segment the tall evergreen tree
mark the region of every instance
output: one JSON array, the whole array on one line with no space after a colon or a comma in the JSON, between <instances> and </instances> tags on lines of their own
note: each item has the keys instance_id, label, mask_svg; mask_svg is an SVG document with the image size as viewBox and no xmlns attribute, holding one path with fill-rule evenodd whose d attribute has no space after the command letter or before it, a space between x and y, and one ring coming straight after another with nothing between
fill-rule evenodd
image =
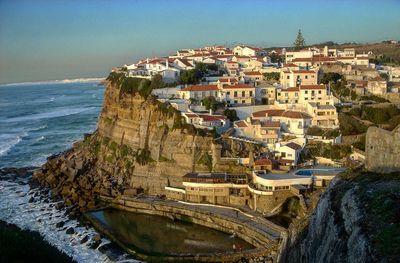
<instances>
[{"instance_id":1,"label":"tall evergreen tree","mask_svg":"<svg viewBox=\"0 0 400 263\"><path fill-rule=\"evenodd\" d=\"M298 50L302 49L305 45L305 41L303 36L301 30L299 30L295 41L293 45L295 50L297 51Z\"/></svg>"}]
</instances>

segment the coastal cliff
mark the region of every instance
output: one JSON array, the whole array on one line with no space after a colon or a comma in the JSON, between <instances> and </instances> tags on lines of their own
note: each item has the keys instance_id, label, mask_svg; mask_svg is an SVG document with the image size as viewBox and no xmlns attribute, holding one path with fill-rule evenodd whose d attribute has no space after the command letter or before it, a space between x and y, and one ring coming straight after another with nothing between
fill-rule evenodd
<instances>
[{"instance_id":1,"label":"coastal cliff","mask_svg":"<svg viewBox=\"0 0 400 263\"><path fill-rule=\"evenodd\" d=\"M215 142L212 132L196 128L192 125L184 122L179 112L169 105L158 101L151 94L152 85L149 80L126 78L123 74L111 73L105 84L106 88L104 98L103 108L98 121L97 129L93 134L85 136L84 141L75 143L72 148L63 153L48 158L47 163L42 166L40 170L36 171L33 178L43 185L51 187L55 195L59 195L65 200L67 205L77 205L82 211L95 206L94 197L99 194L115 197L122 194L128 194L140 192L151 195L165 194L164 186L181 187L182 177L186 173L194 171L209 171L213 170L235 172L243 172L245 168L234 163L222 163L219 158L221 146Z\"/></svg>"},{"instance_id":2,"label":"coastal cliff","mask_svg":"<svg viewBox=\"0 0 400 263\"><path fill-rule=\"evenodd\" d=\"M358 170L346 172L334 180L326 191L322 195L316 207L308 217L298 220L290 226L287 241L281 252L281 262L392 262L396 262L400 254L400 241L398 237L400 233L400 190L400 179L399 174L379 174Z\"/></svg>"}]
</instances>

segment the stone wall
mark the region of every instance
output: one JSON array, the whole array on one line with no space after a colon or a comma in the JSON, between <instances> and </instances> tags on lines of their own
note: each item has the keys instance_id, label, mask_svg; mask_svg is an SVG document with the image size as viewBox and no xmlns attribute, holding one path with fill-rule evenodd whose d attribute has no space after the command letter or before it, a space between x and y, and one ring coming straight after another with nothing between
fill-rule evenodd
<instances>
[{"instance_id":1,"label":"stone wall","mask_svg":"<svg viewBox=\"0 0 400 263\"><path fill-rule=\"evenodd\" d=\"M256 199L256 210L262 213L270 213L273 209L277 207L286 201L286 199L290 197L295 196L290 190L283 190L281 191L274 191L272 195L255 195L253 194L252 198L249 202L250 207L253 209L255 208L255 200L253 199Z\"/></svg>"},{"instance_id":2,"label":"stone wall","mask_svg":"<svg viewBox=\"0 0 400 263\"><path fill-rule=\"evenodd\" d=\"M101 196L100 198L104 201L110 203L112 207L127 211L163 216L170 218L177 219L185 221L190 220L190 222L228 233L236 232L236 235L252 245L256 248L238 253L229 252L225 253L211 254L207 256L196 257L194 261L213 262L237 262L244 258L259 257L274 254L275 256L279 246L279 239L274 238L267 233L262 231L253 224L247 224L230 217L212 213L195 207L188 207L183 204L173 203L169 201L155 201L143 200L126 197L121 197L117 199ZM165 259L167 261L189 261L194 260L193 255L187 254L185 256L177 255L177 257ZM281 236L285 234L285 230L269 222L268 226L271 227L270 231L280 233ZM131 251L136 255L146 259L145 255L141 255Z\"/></svg>"},{"instance_id":3,"label":"stone wall","mask_svg":"<svg viewBox=\"0 0 400 263\"><path fill-rule=\"evenodd\" d=\"M366 136L366 156L365 167L370 171L381 173L387 173L396 171L400 171L400 124L393 131L389 131L385 130L375 127L369 127Z\"/></svg>"}]
</instances>

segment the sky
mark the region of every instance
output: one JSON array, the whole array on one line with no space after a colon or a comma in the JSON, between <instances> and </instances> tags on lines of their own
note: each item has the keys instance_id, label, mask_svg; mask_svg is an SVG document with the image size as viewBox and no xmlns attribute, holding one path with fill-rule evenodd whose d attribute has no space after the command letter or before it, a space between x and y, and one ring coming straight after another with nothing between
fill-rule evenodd
<instances>
[{"instance_id":1,"label":"sky","mask_svg":"<svg viewBox=\"0 0 400 263\"><path fill-rule=\"evenodd\" d=\"M250 0L191 0L153 0L142 1L126 0L0 0L0 83L7 83L107 76L112 67L136 62L139 58L171 54L179 48L198 47L214 44L233 45L239 43L244 43L264 47L277 46L291 46L300 28L307 44L317 43L331 40L337 42L377 42L389 39L400 39L400 0L353 0L288 0L272 1Z\"/></svg>"}]
</instances>

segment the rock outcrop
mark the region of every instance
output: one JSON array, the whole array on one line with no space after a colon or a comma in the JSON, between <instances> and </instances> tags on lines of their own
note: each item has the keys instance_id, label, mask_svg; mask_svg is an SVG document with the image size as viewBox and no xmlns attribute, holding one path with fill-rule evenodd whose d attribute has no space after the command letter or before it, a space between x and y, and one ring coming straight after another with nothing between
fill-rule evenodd
<instances>
[{"instance_id":1,"label":"rock outcrop","mask_svg":"<svg viewBox=\"0 0 400 263\"><path fill-rule=\"evenodd\" d=\"M161 103L151 96L145 96L134 89L123 89L120 82L110 80L105 83L106 87L103 108L98 123L97 129L93 134L86 136L82 142L75 143L71 149L59 155L50 157L40 170L35 172L34 178L42 184L51 187L56 195L61 195L66 201L66 205L77 205L82 210L95 206L94 198L97 194L116 196L125 193L143 192L150 195L164 194L164 186L172 186L181 187L182 177L185 173L193 171L208 171L213 170L235 172L243 172L244 168L234 163L222 163L217 157L221 147L216 144L210 132L197 129L193 126L183 122L179 112L169 105Z\"/></svg>"},{"instance_id":2,"label":"rock outcrop","mask_svg":"<svg viewBox=\"0 0 400 263\"><path fill-rule=\"evenodd\" d=\"M400 195L396 194L400 189L400 180L398 176L389 175L380 177L372 173L356 171L351 171L333 181L327 191L322 194L317 206L308 218L303 218L290 227L287 242L282 250L280 262L352 262L395 262L399 252L397 237L400 227L398 206L400 199Z\"/></svg>"}]
</instances>

